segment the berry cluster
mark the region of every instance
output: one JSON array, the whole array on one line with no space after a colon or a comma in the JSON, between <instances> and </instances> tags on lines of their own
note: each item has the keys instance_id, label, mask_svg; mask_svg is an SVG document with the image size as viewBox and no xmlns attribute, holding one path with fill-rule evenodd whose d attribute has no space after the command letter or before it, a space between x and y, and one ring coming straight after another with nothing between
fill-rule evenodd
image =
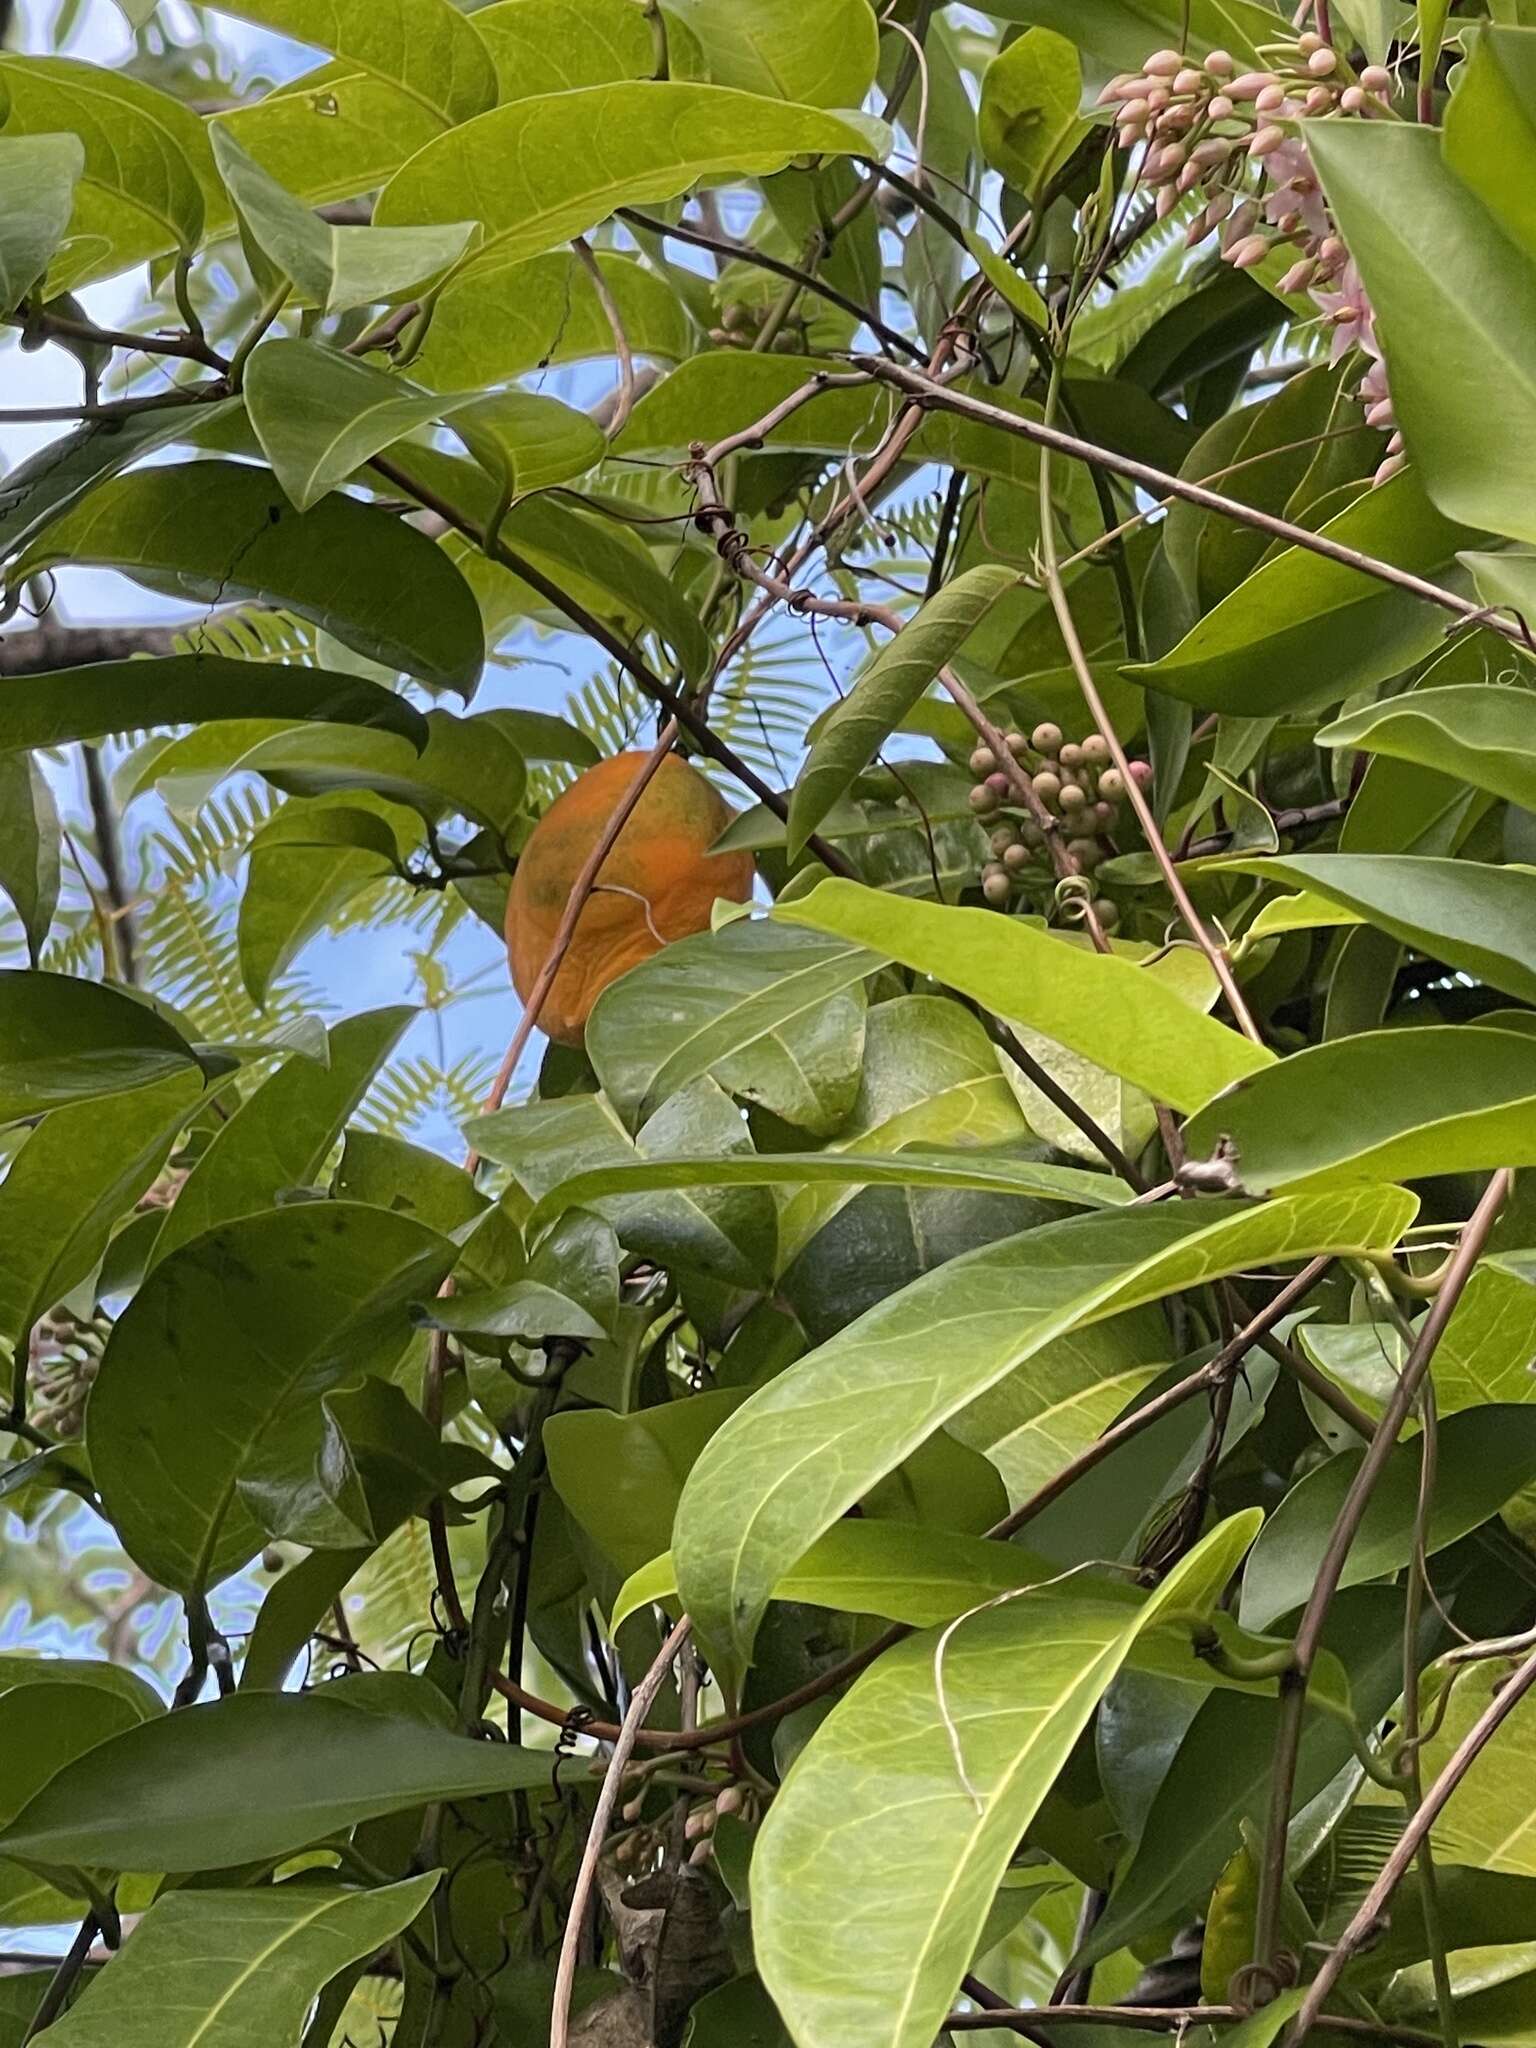
<instances>
[{"instance_id":1,"label":"berry cluster","mask_svg":"<svg viewBox=\"0 0 1536 2048\"><path fill-rule=\"evenodd\" d=\"M1332 219L1304 142L1280 124L1322 118L1374 118L1389 113L1393 75L1373 64L1358 72L1316 31L1265 48L1273 68L1240 72L1232 55L1218 49L1199 61L1170 48L1154 52L1138 74L1118 76L1104 89L1099 102L1112 108L1121 147L1143 149L1139 180L1155 188L1160 218L1193 193L1203 201L1186 235L1191 248L1219 230L1223 259L1241 269L1252 268L1283 247L1295 258L1277 285L1281 293L1309 293L1332 332L1332 361L1358 346L1370 360L1359 391L1370 426L1393 430L1385 458L1375 477L1379 484L1401 467L1403 459L1369 296Z\"/></svg>"},{"instance_id":2,"label":"berry cluster","mask_svg":"<svg viewBox=\"0 0 1536 2048\"><path fill-rule=\"evenodd\" d=\"M740 301L732 301L723 307L719 324L709 330L709 339L717 345L752 350L757 346L766 311ZM783 323L769 345L773 353L808 353L808 320L805 315L792 313Z\"/></svg>"},{"instance_id":3,"label":"berry cluster","mask_svg":"<svg viewBox=\"0 0 1536 2048\"><path fill-rule=\"evenodd\" d=\"M1007 733L1005 743L1011 756L1029 775L1042 808L1061 824L1070 871L1088 877L1116 850L1113 838L1126 792L1123 776L1113 763L1109 743L1100 732L1091 733L1080 743L1065 740L1059 725L1043 723L1027 738L1019 731ZM970 768L979 779L970 792L970 805L981 819L998 818L991 839L992 858L981 872L982 895L992 907L1006 908L1016 893L1056 878L1046 844L1046 828L1027 809L1008 802L1014 788L990 746L981 745L970 756ZM1108 931L1119 925L1119 911L1106 896L1092 905L1101 925ZM1151 781L1150 763L1131 762L1131 772L1145 788Z\"/></svg>"}]
</instances>

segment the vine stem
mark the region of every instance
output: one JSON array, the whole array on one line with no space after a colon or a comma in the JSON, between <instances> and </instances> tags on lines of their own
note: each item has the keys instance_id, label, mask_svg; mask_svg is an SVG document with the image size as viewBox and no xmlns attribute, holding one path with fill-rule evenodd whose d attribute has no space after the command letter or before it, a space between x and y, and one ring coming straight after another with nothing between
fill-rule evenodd
<instances>
[{"instance_id":1,"label":"vine stem","mask_svg":"<svg viewBox=\"0 0 1536 2048\"><path fill-rule=\"evenodd\" d=\"M1464 1230L1441 1289L1431 1304L1337 1516L1295 1638L1295 1668L1281 1681L1280 1722L1276 1739L1269 1815L1261 1864L1255 1924L1254 1970L1274 1978L1288 1831L1309 1680L1327 1617L1367 1506L1418 1395L1448 1321L1475 1268L1514 1182L1511 1170L1495 1172ZM1422 1813L1434 1802L1431 1792Z\"/></svg>"},{"instance_id":2,"label":"vine stem","mask_svg":"<svg viewBox=\"0 0 1536 2048\"><path fill-rule=\"evenodd\" d=\"M1450 1757L1438 1778L1433 1782L1378 1877L1308 1988L1284 2048L1301 2048L1313 2028L1324 2023L1320 2008L1351 1958L1369 1936L1455 1790L1504 1721L1536 1683L1536 1652L1531 1652L1504 1683ZM1435 2037L1421 2036L1426 2043Z\"/></svg>"},{"instance_id":3,"label":"vine stem","mask_svg":"<svg viewBox=\"0 0 1536 2048\"><path fill-rule=\"evenodd\" d=\"M610 329L619 376L616 400L606 425L607 439L615 440L628 420L636 398L636 381L633 354L620 310L591 246L583 235L572 238L571 246L588 277L596 298Z\"/></svg>"},{"instance_id":4,"label":"vine stem","mask_svg":"<svg viewBox=\"0 0 1536 2048\"><path fill-rule=\"evenodd\" d=\"M684 1615L671 1630L648 1671L634 1692L613 1745L585 1843L563 1932L555 1979L549 2048L568 2048L571 1998L579 1946L595 1881L598 1862L620 1792L624 1770L635 1747L637 1737L675 1659L690 1638L692 1623Z\"/></svg>"},{"instance_id":5,"label":"vine stem","mask_svg":"<svg viewBox=\"0 0 1536 2048\"><path fill-rule=\"evenodd\" d=\"M1047 2038L1030 2030L1044 2023L1051 2027L1078 2025L1114 2027L1131 2031L1182 2036L1192 2026L1234 2024L1250 2016L1245 2010L1229 2005L1144 2007L1081 2004L1013 2009L1001 2003L984 2007L978 1998L979 2011L949 2013L944 2023L947 2031L957 2033L1001 2027L1035 2040ZM1438 2037L1418 2030L1351 2016L1320 2014L1315 2024L1332 2033L1364 2043L1378 2043L1387 2048L1439 2048Z\"/></svg>"}]
</instances>

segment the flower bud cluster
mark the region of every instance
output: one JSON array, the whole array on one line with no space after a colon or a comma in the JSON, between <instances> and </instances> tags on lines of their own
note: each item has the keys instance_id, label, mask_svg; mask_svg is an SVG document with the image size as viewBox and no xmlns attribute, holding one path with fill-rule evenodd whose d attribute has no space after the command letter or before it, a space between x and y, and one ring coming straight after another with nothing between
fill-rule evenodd
<instances>
[{"instance_id":1,"label":"flower bud cluster","mask_svg":"<svg viewBox=\"0 0 1536 2048\"><path fill-rule=\"evenodd\" d=\"M1089 877L1116 850L1113 837L1126 793L1122 775L1113 763L1108 741L1096 731L1079 743L1065 740L1059 725L1043 722L1028 737L1017 731L1005 735L1009 754L1029 775L1042 808L1060 823L1067 860L1072 871ZM982 820L996 821L991 836L991 858L981 871L982 895L991 906L1005 909L1019 893L1053 884L1057 878L1046 844L1046 827L1014 797L1013 786L990 746L981 745L970 756L970 768L979 779L970 792L971 807ZM1106 896L1093 904L1102 927L1112 931L1120 920L1117 906ZM1152 776L1149 763L1132 762L1131 772L1145 788Z\"/></svg>"},{"instance_id":2,"label":"flower bud cluster","mask_svg":"<svg viewBox=\"0 0 1536 2048\"><path fill-rule=\"evenodd\" d=\"M1282 293L1309 293L1331 331L1331 361L1358 347L1370 360L1358 392L1369 424L1392 434L1375 482L1385 481L1404 461L1369 296L1329 211L1304 141L1288 124L1323 118L1376 118L1389 112L1394 79L1385 67L1370 64L1358 73L1322 36L1310 31L1266 48L1272 69L1240 71L1232 54L1218 49L1199 60L1169 48L1152 53L1139 73L1120 76L1106 85L1099 102L1111 108L1121 146L1142 149L1139 179L1156 190L1158 217L1165 217L1189 194L1202 201L1185 237L1190 248L1217 232L1224 260L1241 269L1252 268L1283 247L1295 255L1277 286Z\"/></svg>"}]
</instances>

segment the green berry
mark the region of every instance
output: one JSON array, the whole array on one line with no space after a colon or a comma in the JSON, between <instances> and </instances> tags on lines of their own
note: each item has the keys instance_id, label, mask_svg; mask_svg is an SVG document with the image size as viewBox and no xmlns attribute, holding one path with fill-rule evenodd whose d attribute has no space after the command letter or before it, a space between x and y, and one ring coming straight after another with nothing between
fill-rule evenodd
<instances>
[{"instance_id":1,"label":"green berry","mask_svg":"<svg viewBox=\"0 0 1536 2048\"><path fill-rule=\"evenodd\" d=\"M1060 727L1053 723L1047 722L1039 725L1033 731L1032 742L1036 750L1052 757L1058 752L1062 744L1063 737Z\"/></svg>"},{"instance_id":2,"label":"green berry","mask_svg":"<svg viewBox=\"0 0 1536 2048\"><path fill-rule=\"evenodd\" d=\"M1118 768L1111 766L1103 771L1099 778L1099 796L1114 803L1125 795L1125 779Z\"/></svg>"},{"instance_id":3,"label":"green berry","mask_svg":"<svg viewBox=\"0 0 1536 2048\"><path fill-rule=\"evenodd\" d=\"M1083 765L1084 757L1082 748L1074 742L1067 742L1059 749L1059 758L1063 769L1075 771Z\"/></svg>"},{"instance_id":4,"label":"green berry","mask_svg":"<svg viewBox=\"0 0 1536 2048\"><path fill-rule=\"evenodd\" d=\"M1011 825L1004 825L992 834L990 842L990 849L994 857L1001 859L1005 858L1009 850L1018 844L1016 829Z\"/></svg>"},{"instance_id":5,"label":"green berry","mask_svg":"<svg viewBox=\"0 0 1536 2048\"><path fill-rule=\"evenodd\" d=\"M978 784L972 788L969 794L969 803L973 811L979 815L987 815L998 809L999 801L997 794L985 784Z\"/></svg>"},{"instance_id":6,"label":"green berry","mask_svg":"<svg viewBox=\"0 0 1536 2048\"><path fill-rule=\"evenodd\" d=\"M1090 872L1098 865L1103 856L1103 849L1095 838L1077 837L1068 841L1066 851L1081 872Z\"/></svg>"},{"instance_id":7,"label":"green berry","mask_svg":"<svg viewBox=\"0 0 1536 2048\"><path fill-rule=\"evenodd\" d=\"M1016 759L1024 759L1029 750L1029 743L1024 733L1012 729L1005 735L1005 743L1011 755Z\"/></svg>"},{"instance_id":8,"label":"green berry","mask_svg":"<svg viewBox=\"0 0 1536 2048\"><path fill-rule=\"evenodd\" d=\"M1005 868L1014 873L1022 869L1030 863L1031 857L1030 850L1024 845L1016 841L1005 850L1002 857Z\"/></svg>"},{"instance_id":9,"label":"green berry","mask_svg":"<svg viewBox=\"0 0 1536 2048\"><path fill-rule=\"evenodd\" d=\"M1077 782L1069 782L1062 785L1059 792L1059 801L1063 811L1073 811L1085 808L1088 800L1085 790Z\"/></svg>"},{"instance_id":10,"label":"green berry","mask_svg":"<svg viewBox=\"0 0 1536 2048\"><path fill-rule=\"evenodd\" d=\"M998 767L997 759L992 749L984 745L980 745L970 754L969 763L972 772L979 777L983 777Z\"/></svg>"},{"instance_id":11,"label":"green berry","mask_svg":"<svg viewBox=\"0 0 1536 2048\"><path fill-rule=\"evenodd\" d=\"M983 875L982 892L987 903L994 908L1005 908L1011 899L1012 883L1005 870L995 870Z\"/></svg>"},{"instance_id":12,"label":"green berry","mask_svg":"<svg viewBox=\"0 0 1536 2048\"><path fill-rule=\"evenodd\" d=\"M1062 785L1060 777L1049 769L1044 769L1035 774L1032 779L1034 789L1045 805L1051 806L1060 795Z\"/></svg>"},{"instance_id":13,"label":"green berry","mask_svg":"<svg viewBox=\"0 0 1536 2048\"><path fill-rule=\"evenodd\" d=\"M1101 734L1096 732L1090 734L1082 744L1081 751L1084 762L1096 768L1108 767L1112 760L1112 754L1108 740Z\"/></svg>"},{"instance_id":14,"label":"green berry","mask_svg":"<svg viewBox=\"0 0 1536 2048\"><path fill-rule=\"evenodd\" d=\"M1116 904L1108 898L1099 898L1094 901L1093 910L1101 927L1106 933L1114 931L1120 924L1120 914Z\"/></svg>"}]
</instances>

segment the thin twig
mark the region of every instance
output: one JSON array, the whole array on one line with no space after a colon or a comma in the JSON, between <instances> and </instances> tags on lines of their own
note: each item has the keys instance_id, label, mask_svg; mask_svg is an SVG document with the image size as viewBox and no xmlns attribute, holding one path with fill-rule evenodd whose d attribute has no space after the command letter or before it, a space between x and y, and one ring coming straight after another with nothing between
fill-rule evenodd
<instances>
[{"instance_id":1,"label":"thin twig","mask_svg":"<svg viewBox=\"0 0 1536 2048\"><path fill-rule=\"evenodd\" d=\"M549 2048L568 2048L571 1998L581 1939L601 1851L622 1786L624 1769L636 1745L636 1739L676 1657L691 1636L691 1621L684 1615L672 1629L644 1677L634 1691L610 1754L576 1877L563 1931L555 1979Z\"/></svg>"},{"instance_id":2,"label":"thin twig","mask_svg":"<svg viewBox=\"0 0 1536 2048\"><path fill-rule=\"evenodd\" d=\"M588 277L599 305L609 325L619 372L619 382L614 403L605 422L609 440L616 439L629 418L635 399L636 389L633 353L619 308L595 255L584 236L578 235L572 239L571 246Z\"/></svg>"}]
</instances>

